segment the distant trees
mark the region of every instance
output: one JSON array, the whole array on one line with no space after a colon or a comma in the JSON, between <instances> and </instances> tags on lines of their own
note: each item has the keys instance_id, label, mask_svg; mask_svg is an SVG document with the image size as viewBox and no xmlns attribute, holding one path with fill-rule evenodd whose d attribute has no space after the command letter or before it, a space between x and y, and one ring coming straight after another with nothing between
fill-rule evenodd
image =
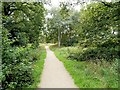
<instances>
[{"instance_id":1,"label":"distant trees","mask_svg":"<svg viewBox=\"0 0 120 90\"><path fill-rule=\"evenodd\" d=\"M64 46L74 45L72 44L76 42L77 44L78 40L77 41L78 34L76 28L77 27L79 27L79 18L78 20L79 16L79 13L75 12L71 10L70 9L67 5L62 3L60 6L62 7L59 9L54 9L54 8L49 12L52 13L53 17L48 19L48 33L51 33L49 34L48 34L46 38L47 38L47 41L52 41L54 38L54 42L58 42L58 46L60 47L60 45L66 45ZM52 38L51 36L52 34Z\"/></svg>"}]
</instances>

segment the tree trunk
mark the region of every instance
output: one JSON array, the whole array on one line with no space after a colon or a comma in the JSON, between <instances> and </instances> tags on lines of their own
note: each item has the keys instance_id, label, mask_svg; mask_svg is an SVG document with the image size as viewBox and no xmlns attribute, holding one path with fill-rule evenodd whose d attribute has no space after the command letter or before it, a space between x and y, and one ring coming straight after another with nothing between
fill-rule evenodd
<instances>
[{"instance_id":1,"label":"tree trunk","mask_svg":"<svg viewBox=\"0 0 120 90\"><path fill-rule=\"evenodd\" d=\"M62 46L61 45L61 33L59 28L58 30L58 47Z\"/></svg>"}]
</instances>

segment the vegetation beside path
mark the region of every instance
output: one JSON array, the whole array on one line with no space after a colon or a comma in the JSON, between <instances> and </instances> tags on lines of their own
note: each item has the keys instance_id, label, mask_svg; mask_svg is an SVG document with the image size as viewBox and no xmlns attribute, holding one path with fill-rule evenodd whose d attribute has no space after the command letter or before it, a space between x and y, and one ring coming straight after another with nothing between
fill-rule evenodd
<instances>
[{"instance_id":1,"label":"vegetation beside path","mask_svg":"<svg viewBox=\"0 0 120 90\"><path fill-rule=\"evenodd\" d=\"M34 81L33 84L28 88L37 88L39 83L40 83L40 77L42 73L44 64L44 61L46 57L46 51L44 45L43 45L41 46L39 47L41 48L36 49L35 52L38 58L33 64L32 66L33 68L33 73Z\"/></svg>"},{"instance_id":2,"label":"vegetation beside path","mask_svg":"<svg viewBox=\"0 0 120 90\"><path fill-rule=\"evenodd\" d=\"M71 52L76 52L78 49L78 47L63 47L59 48L55 46L51 46L50 49L54 52L58 59L64 63L64 65L69 72L73 78L76 85L80 88L118 88L118 77L117 70L118 66L115 64L117 64L117 60L114 62L110 64L111 63L104 60L103 61L103 62L98 61L96 64L94 61L78 61L75 59L71 59L67 57L69 56ZM79 49L80 51L80 48Z\"/></svg>"}]
</instances>

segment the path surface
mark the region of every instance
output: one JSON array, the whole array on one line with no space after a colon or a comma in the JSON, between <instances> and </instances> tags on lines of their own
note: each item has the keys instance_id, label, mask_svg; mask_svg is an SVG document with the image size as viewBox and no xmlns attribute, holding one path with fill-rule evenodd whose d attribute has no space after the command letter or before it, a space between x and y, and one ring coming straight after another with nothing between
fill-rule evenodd
<instances>
[{"instance_id":1,"label":"path surface","mask_svg":"<svg viewBox=\"0 0 120 90\"><path fill-rule=\"evenodd\" d=\"M41 88L77 88L77 87L74 83L72 78L67 71L64 66L62 62L58 60L54 54L49 48L47 45L46 48L45 46L47 52L47 56L45 62L44 67L41 78L41 82L38 87Z\"/></svg>"}]
</instances>

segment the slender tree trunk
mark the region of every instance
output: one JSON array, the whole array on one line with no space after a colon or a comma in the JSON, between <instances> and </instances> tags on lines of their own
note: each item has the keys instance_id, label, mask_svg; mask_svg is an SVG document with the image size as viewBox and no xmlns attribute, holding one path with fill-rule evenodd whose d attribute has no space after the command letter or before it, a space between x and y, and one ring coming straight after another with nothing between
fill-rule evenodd
<instances>
[{"instance_id":1,"label":"slender tree trunk","mask_svg":"<svg viewBox=\"0 0 120 90\"><path fill-rule=\"evenodd\" d=\"M61 45L61 33L59 28L58 30L58 47L62 46Z\"/></svg>"}]
</instances>

